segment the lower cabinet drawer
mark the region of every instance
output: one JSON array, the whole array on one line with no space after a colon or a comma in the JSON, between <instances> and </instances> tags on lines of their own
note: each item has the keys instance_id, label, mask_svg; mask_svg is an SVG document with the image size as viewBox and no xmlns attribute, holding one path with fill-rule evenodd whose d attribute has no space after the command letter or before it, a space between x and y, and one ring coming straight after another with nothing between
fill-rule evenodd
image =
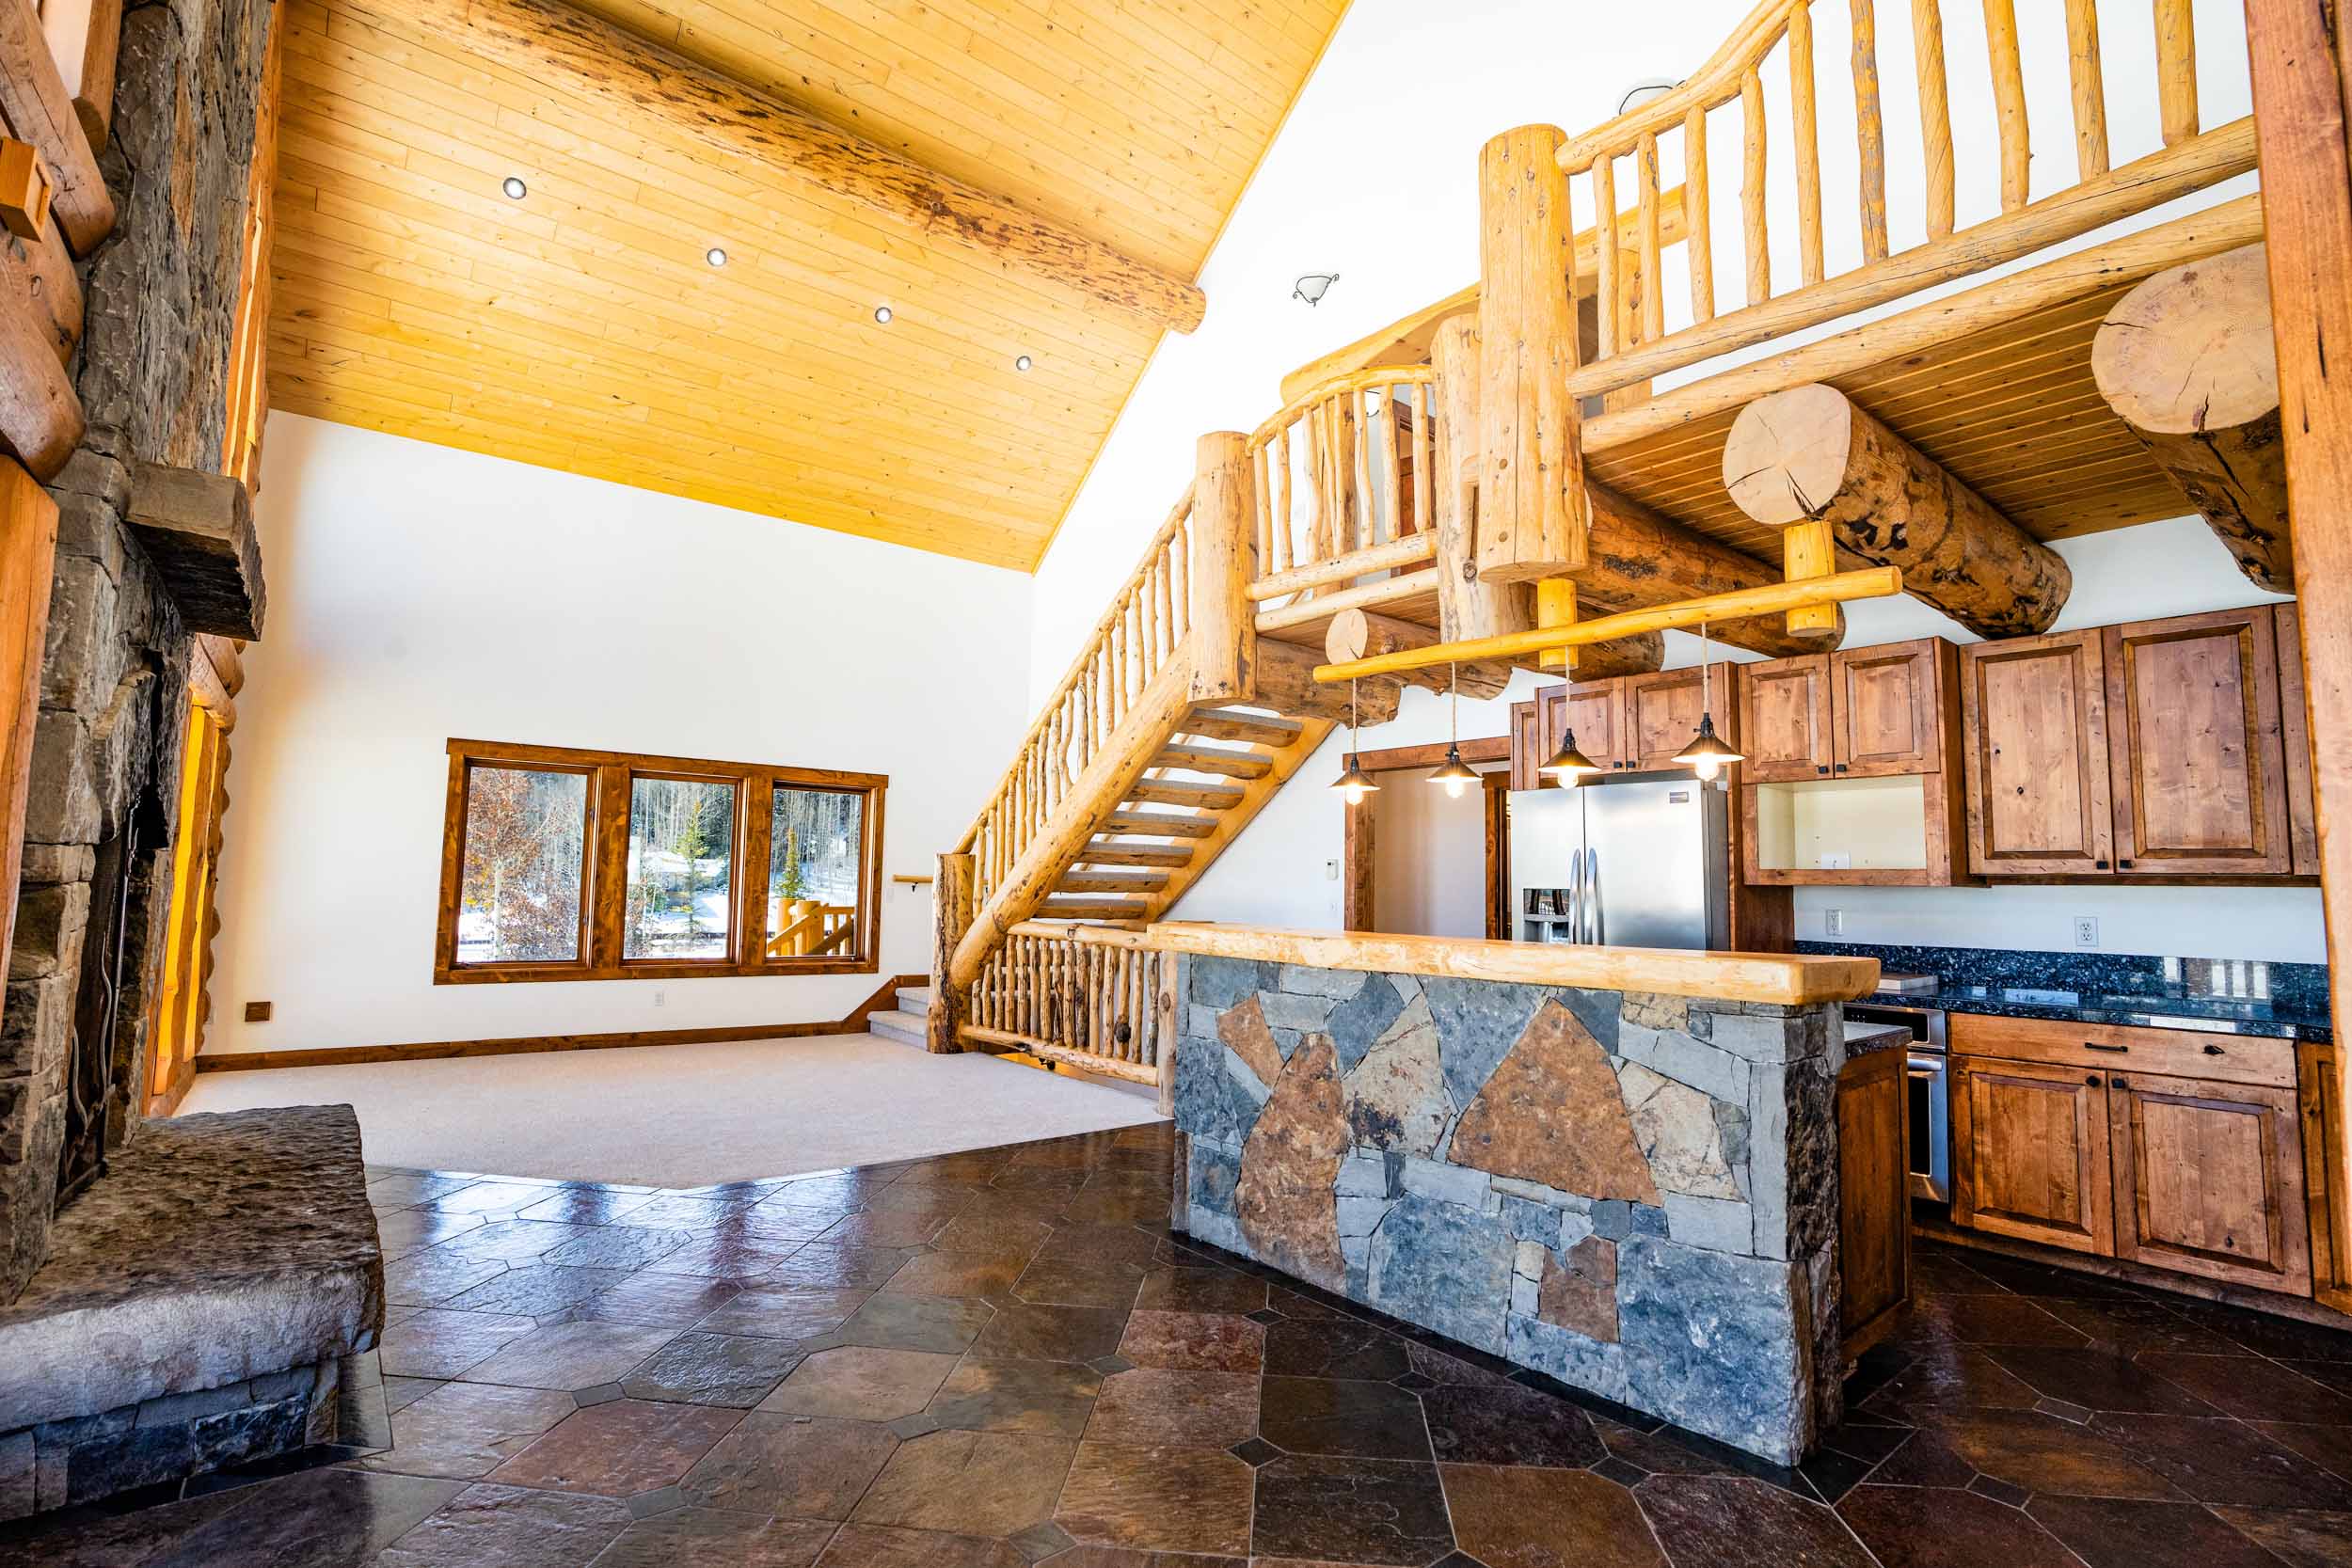
<instances>
[{"instance_id":1,"label":"lower cabinet drawer","mask_svg":"<svg viewBox=\"0 0 2352 1568\"><path fill-rule=\"evenodd\" d=\"M1951 1052L2112 1071L2137 1071L2292 1089L2296 1084L2296 1042L2278 1038L2164 1029L1951 1013L1947 1020Z\"/></svg>"}]
</instances>

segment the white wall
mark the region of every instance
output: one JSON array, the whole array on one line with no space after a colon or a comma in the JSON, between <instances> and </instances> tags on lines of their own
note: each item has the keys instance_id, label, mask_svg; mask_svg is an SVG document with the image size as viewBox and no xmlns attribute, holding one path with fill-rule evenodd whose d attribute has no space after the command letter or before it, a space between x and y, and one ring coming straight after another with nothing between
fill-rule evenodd
<instances>
[{"instance_id":1,"label":"white wall","mask_svg":"<svg viewBox=\"0 0 2352 1568\"><path fill-rule=\"evenodd\" d=\"M887 773L884 872L926 872L961 833L1023 731L1030 582L1021 575L628 487L279 413L270 420L258 513L272 592L265 639L249 648L229 781L210 1051L216 1053L838 1019L888 975L929 968L929 890L885 886L880 974L437 986L431 980L448 739L466 737ZM242 1023L244 1002L274 1001L273 1022Z\"/></svg>"}]
</instances>

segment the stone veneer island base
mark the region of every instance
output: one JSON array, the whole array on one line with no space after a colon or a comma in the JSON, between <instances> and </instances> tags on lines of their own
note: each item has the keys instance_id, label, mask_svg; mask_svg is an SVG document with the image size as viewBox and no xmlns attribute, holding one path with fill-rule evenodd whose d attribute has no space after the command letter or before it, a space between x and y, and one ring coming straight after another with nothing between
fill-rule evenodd
<instances>
[{"instance_id":1,"label":"stone veneer island base","mask_svg":"<svg viewBox=\"0 0 2352 1568\"><path fill-rule=\"evenodd\" d=\"M1836 1084L1844 1054L1839 1001L1875 985L1876 963L1806 973L1807 960L1270 932L1158 926L1152 942L1184 952L1174 1103L1183 1153L1177 1224L1192 1235L1387 1313L1777 1463L1794 1464L1840 1416ZM1686 994L1473 974L1556 974L1673 986Z\"/></svg>"},{"instance_id":2,"label":"stone veneer island base","mask_svg":"<svg viewBox=\"0 0 2352 1568\"><path fill-rule=\"evenodd\" d=\"M366 1196L358 1125L349 1105L332 1105L197 1115L146 1124L135 1143L110 1157L108 1172L58 1215L47 1258L17 1301L0 1309L0 1519L12 1518L282 1453L336 1438L342 1358L373 1347L383 1326L384 1275L375 1219Z\"/></svg>"}]
</instances>

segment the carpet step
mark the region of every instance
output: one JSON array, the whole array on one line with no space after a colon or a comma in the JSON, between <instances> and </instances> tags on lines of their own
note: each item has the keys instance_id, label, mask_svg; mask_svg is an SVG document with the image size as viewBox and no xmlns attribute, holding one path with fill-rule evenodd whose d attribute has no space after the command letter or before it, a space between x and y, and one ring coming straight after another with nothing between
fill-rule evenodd
<instances>
[{"instance_id":1,"label":"carpet step","mask_svg":"<svg viewBox=\"0 0 2352 1568\"><path fill-rule=\"evenodd\" d=\"M933 996L932 988L926 986L898 988L896 992L900 1010L922 1016L927 1015Z\"/></svg>"},{"instance_id":2,"label":"carpet step","mask_svg":"<svg viewBox=\"0 0 2352 1568\"><path fill-rule=\"evenodd\" d=\"M867 1024L870 1033L900 1042L920 1047L927 1044L927 1019L921 1014L898 1010L882 1010L869 1015Z\"/></svg>"}]
</instances>

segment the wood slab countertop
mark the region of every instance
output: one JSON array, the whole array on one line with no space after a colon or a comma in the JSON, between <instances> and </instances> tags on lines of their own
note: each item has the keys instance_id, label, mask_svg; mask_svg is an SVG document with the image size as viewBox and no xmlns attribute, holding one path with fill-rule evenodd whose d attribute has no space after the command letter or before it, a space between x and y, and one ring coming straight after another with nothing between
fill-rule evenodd
<instances>
[{"instance_id":1,"label":"wood slab countertop","mask_svg":"<svg viewBox=\"0 0 2352 1568\"><path fill-rule=\"evenodd\" d=\"M1848 1001L1869 994L1878 985L1880 964L1876 958L1533 943L1385 933L1309 931L1175 922L1153 924L1143 932L1145 945L1166 951L1328 969L1412 974L1503 982L1638 991L1791 1006Z\"/></svg>"}]
</instances>

